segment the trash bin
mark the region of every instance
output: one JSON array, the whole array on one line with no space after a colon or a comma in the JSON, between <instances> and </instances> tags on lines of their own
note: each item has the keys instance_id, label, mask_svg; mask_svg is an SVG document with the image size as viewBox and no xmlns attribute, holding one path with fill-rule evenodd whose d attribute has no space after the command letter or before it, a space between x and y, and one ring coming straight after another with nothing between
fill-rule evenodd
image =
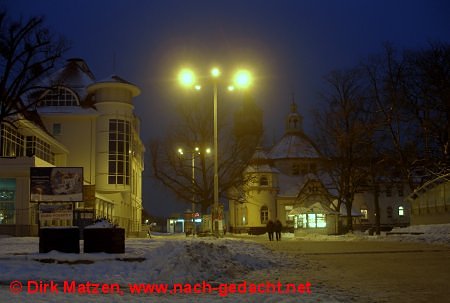
<instances>
[{"instance_id":1,"label":"trash bin","mask_svg":"<svg viewBox=\"0 0 450 303\"><path fill-rule=\"evenodd\" d=\"M84 253L95 253L99 252L112 253L125 253L125 229L121 228L85 228L83 232L84 242Z\"/></svg>"},{"instance_id":2,"label":"trash bin","mask_svg":"<svg viewBox=\"0 0 450 303\"><path fill-rule=\"evenodd\" d=\"M80 253L80 248L79 244L80 238L80 232L78 227L58 227L56 228L46 227L40 229L39 240L39 253L47 253L53 250L66 253Z\"/></svg>"}]
</instances>

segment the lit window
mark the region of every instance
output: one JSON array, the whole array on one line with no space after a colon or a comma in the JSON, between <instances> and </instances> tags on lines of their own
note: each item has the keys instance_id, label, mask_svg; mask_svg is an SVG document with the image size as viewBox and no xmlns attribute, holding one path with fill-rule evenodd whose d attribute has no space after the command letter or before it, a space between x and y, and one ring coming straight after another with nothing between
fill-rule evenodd
<instances>
[{"instance_id":1,"label":"lit window","mask_svg":"<svg viewBox=\"0 0 450 303\"><path fill-rule=\"evenodd\" d=\"M362 208L360 211L362 215L362 219L363 219L367 220L368 218L368 210L366 208Z\"/></svg>"},{"instance_id":2,"label":"lit window","mask_svg":"<svg viewBox=\"0 0 450 303\"><path fill-rule=\"evenodd\" d=\"M403 206L399 206L398 209L398 215L400 216L404 216L404 207Z\"/></svg>"},{"instance_id":3,"label":"lit window","mask_svg":"<svg viewBox=\"0 0 450 303\"><path fill-rule=\"evenodd\" d=\"M326 226L326 215L324 214L316 214L317 229L318 228L325 228Z\"/></svg>"},{"instance_id":4,"label":"lit window","mask_svg":"<svg viewBox=\"0 0 450 303\"><path fill-rule=\"evenodd\" d=\"M315 214L308 214L307 217L308 228L315 228L317 227L316 216Z\"/></svg>"},{"instance_id":5,"label":"lit window","mask_svg":"<svg viewBox=\"0 0 450 303\"><path fill-rule=\"evenodd\" d=\"M15 224L15 203L16 195L15 197L16 189L16 180L11 178L5 179L0 178L0 224Z\"/></svg>"},{"instance_id":6,"label":"lit window","mask_svg":"<svg viewBox=\"0 0 450 303\"><path fill-rule=\"evenodd\" d=\"M245 206L244 205L241 209L241 220L242 218L241 224L243 225L247 225L248 221L247 223L247 207Z\"/></svg>"},{"instance_id":7,"label":"lit window","mask_svg":"<svg viewBox=\"0 0 450 303\"><path fill-rule=\"evenodd\" d=\"M261 223L262 224L266 224L268 221L268 207L266 206L262 206L264 207L261 207L260 215Z\"/></svg>"}]
</instances>

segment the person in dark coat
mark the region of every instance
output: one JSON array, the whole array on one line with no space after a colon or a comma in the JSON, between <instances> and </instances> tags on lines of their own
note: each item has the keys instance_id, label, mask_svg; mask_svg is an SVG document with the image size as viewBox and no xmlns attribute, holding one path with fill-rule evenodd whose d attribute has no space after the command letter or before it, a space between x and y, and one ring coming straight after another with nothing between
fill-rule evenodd
<instances>
[{"instance_id":1,"label":"person in dark coat","mask_svg":"<svg viewBox=\"0 0 450 303\"><path fill-rule=\"evenodd\" d=\"M268 233L269 241L273 241L274 231L274 226L275 228L273 221L271 220L269 220L266 225L267 233Z\"/></svg>"},{"instance_id":2,"label":"person in dark coat","mask_svg":"<svg viewBox=\"0 0 450 303\"><path fill-rule=\"evenodd\" d=\"M281 237L282 225L281 221L277 219L274 225L274 229L276 236L276 240L279 241L281 240Z\"/></svg>"}]
</instances>

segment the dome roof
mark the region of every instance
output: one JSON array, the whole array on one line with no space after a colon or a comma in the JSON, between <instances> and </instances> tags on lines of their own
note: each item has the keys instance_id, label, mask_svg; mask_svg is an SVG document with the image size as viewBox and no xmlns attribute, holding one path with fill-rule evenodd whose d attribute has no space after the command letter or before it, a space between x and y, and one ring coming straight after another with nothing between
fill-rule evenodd
<instances>
[{"instance_id":1,"label":"dome roof","mask_svg":"<svg viewBox=\"0 0 450 303\"><path fill-rule=\"evenodd\" d=\"M320 155L312 143L307 136L302 133L296 132L298 133L289 133L285 134L281 140L273 147L269 153L269 158L272 159L302 158L319 158Z\"/></svg>"}]
</instances>

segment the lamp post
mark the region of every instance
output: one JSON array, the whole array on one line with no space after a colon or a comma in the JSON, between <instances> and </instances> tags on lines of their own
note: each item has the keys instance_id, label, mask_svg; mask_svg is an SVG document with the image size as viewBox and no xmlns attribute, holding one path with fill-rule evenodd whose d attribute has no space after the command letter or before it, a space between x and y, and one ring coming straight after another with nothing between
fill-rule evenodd
<instances>
[{"instance_id":1,"label":"lamp post","mask_svg":"<svg viewBox=\"0 0 450 303\"><path fill-rule=\"evenodd\" d=\"M218 79L221 74L220 68L215 67L211 69L211 75L213 82L213 131L214 165L214 180L213 178L214 186L213 205L211 213L212 215L212 223L213 235L217 236L221 236L223 232L222 220L219 216L219 179L218 144L218 119L217 115L218 109ZM234 81L235 86L228 86L228 91L233 91L235 87L242 88L248 87L251 83L251 74L246 70L240 70L235 74ZM196 83L195 75L190 69L183 69L179 74L179 80L184 86L195 87L195 89L199 90L201 86Z\"/></svg>"},{"instance_id":2,"label":"lamp post","mask_svg":"<svg viewBox=\"0 0 450 303\"><path fill-rule=\"evenodd\" d=\"M192 173L191 178L192 188L193 198L192 207L192 211L195 212L195 188L194 190L195 182L195 159L196 155L200 155L201 153L200 149L199 147L195 147L192 151L191 149L191 167ZM180 155L184 155L184 151L182 148L178 148L178 152ZM211 152L210 148L206 148L205 151L206 154L209 154Z\"/></svg>"}]
</instances>

